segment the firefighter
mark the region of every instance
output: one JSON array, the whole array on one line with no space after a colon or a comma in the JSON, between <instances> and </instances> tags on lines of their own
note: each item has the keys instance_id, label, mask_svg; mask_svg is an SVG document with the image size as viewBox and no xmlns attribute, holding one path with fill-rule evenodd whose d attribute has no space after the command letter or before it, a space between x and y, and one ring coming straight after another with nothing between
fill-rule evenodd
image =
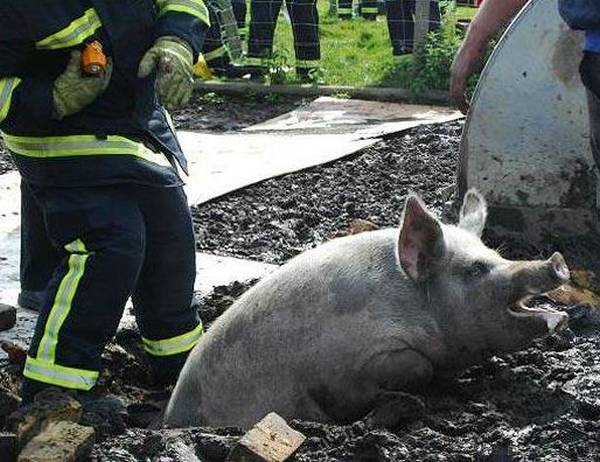
<instances>
[{"instance_id":1,"label":"firefighter","mask_svg":"<svg viewBox=\"0 0 600 462\"><path fill-rule=\"evenodd\" d=\"M320 43L318 27L319 21L316 0L287 0L286 5L292 24L296 62L296 74L300 79L305 81L310 80L312 71L318 68L320 57ZM257 65L261 65L263 59L271 57L272 53L275 26L282 4L282 0L251 0L251 11L250 30L248 44L248 62Z\"/></svg>"},{"instance_id":2,"label":"firefighter","mask_svg":"<svg viewBox=\"0 0 600 462\"><path fill-rule=\"evenodd\" d=\"M246 22L247 9L246 0L232 0L232 4L233 10L236 20L241 39L245 40L248 34L248 28Z\"/></svg>"},{"instance_id":3,"label":"firefighter","mask_svg":"<svg viewBox=\"0 0 600 462\"><path fill-rule=\"evenodd\" d=\"M342 20L348 20L352 19L353 13L353 9L352 0L338 0L337 11L338 18Z\"/></svg>"},{"instance_id":4,"label":"firefighter","mask_svg":"<svg viewBox=\"0 0 600 462\"><path fill-rule=\"evenodd\" d=\"M240 78L248 74L261 72L261 70L255 66L249 66L239 65L232 62L231 54L228 48L225 44L225 39L218 11L219 5L215 2L211 0L206 2L209 12L209 17L211 25L206 34L202 52L206 65L214 75L221 77Z\"/></svg>"},{"instance_id":5,"label":"firefighter","mask_svg":"<svg viewBox=\"0 0 600 462\"><path fill-rule=\"evenodd\" d=\"M33 0L6 0L0 3L0 127L6 144L23 179L25 192L42 213L46 233L60 259L44 292L40 313L24 369L23 400L28 403L41 388L54 386L88 395L98 379L104 345L115 333L127 299L132 297L143 344L159 381L174 382L187 354L201 339L202 325L191 306L195 273L195 256L193 227L177 165L186 172L186 162L165 109L180 106L190 98L193 88L192 65L199 53L209 23L208 12L202 0L141 0L134 2L113 2L106 0L64 0L60 2L40 2ZM82 51L92 42L100 43L108 60L90 75L82 71Z\"/></svg>"},{"instance_id":6,"label":"firefighter","mask_svg":"<svg viewBox=\"0 0 600 462\"><path fill-rule=\"evenodd\" d=\"M415 21L414 17L416 4L416 0L385 0L388 28L394 56L399 56L413 52L414 40ZM438 0L431 0L430 5L429 31L439 30L441 22L441 16L439 4Z\"/></svg>"}]
</instances>

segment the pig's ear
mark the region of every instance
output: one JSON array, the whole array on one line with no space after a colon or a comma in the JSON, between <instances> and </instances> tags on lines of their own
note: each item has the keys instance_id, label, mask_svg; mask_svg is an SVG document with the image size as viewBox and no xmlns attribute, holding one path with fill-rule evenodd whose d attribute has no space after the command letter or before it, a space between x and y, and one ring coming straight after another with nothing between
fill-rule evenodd
<instances>
[{"instance_id":1,"label":"pig's ear","mask_svg":"<svg viewBox=\"0 0 600 462\"><path fill-rule=\"evenodd\" d=\"M398 244L398 255L401 266L407 275L416 282L421 282L427 279L435 269L435 264L443 252L443 234L439 221L429 213L418 197L412 195L407 198L403 216Z\"/></svg>"},{"instance_id":2,"label":"pig's ear","mask_svg":"<svg viewBox=\"0 0 600 462\"><path fill-rule=\"evenodd\" d=\"M470 189L464 196L463 203L460 212L459 227L471 232L480 237L484 228L487 216L487 205L483 196L474 189Z\"/></svg>"}]
</instances>

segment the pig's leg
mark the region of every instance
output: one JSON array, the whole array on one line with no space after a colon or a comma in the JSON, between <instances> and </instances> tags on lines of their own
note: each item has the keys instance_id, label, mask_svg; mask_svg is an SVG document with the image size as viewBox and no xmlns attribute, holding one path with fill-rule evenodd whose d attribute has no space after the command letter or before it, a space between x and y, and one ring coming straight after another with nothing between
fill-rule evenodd
<instances>
[{"instance_id":1,"label":"pig's leg","mask_svg":"<svg viewBox=\"0 0 600 462\"><path fill-rule=\"evenodd\" d=\"M372 389L375 397L371 410L364 419L370 425L378 427L392 427L403 421L418 418L423 412L424 406L421 400L407 393L430 382L433 374L433 368L431 362L425 357L413 349L403 349L380 354L371 361L366 367L365 376L368 382L367 386Z\"/></svg>"},{"instance_id":2,"label":"pig's leg","mask_svg":"<svg viewBox=\"0 0 600 462\"><path fill-rule=\"evenodd\" d=\"M408 422L421 418L425 410L425 406L421 399L408 393L400 392L386 392L378 396L375 407L367 415L363 420L369 427L376 428L391 428L396 427L402 422Z\"/></svg>"}]
</instances>

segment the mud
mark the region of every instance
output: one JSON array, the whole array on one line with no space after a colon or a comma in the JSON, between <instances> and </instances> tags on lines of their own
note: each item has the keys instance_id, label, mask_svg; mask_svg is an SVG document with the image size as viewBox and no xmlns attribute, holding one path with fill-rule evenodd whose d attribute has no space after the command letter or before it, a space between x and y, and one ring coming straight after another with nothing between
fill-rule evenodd
<instances>
[{"instance_id":1,"label":"mud","mask_svg":"<svg viewBox=\"0 0 600 462\"><path fill-rule=\"evenodd\" d=\"M600 313L586 306L566 306L571 316L568 331L535 342L522 352L490 359L452 380L435 381L419 395L426 405L426 412L391 429L371 428L361 420L348 427L296 421L290 424L309 438L292 460L299 462L358 461L504 461L600 461L600 336ZM202 250L248 257L279 263L320 242L348 232L349 225L358 217L384 227L398 224L404 197L410 188L416 190L439 212L451 199L460 123L417 128L403 135L391 137L347 160L269 181L195 209L194 215ZM199 459L204 462L222 462L241 435L240 429L152 429L172 389L153 385L152 376L142 350L139 335L134 328L120 331L103 356L105 366L97 391L120 398L123 409L86 411L83 421L97 428L100 437L88 460L105 462L182 461ZM200 315L207 326L230 306L254 281L217 288L199 300ZM22 362L0 366L0 425L10 401L9 395L18 393ZM546 251L515 243L508 253L530 257ZM596 248L569 243L582 253ZM542 298L537 303L550 303Z\"/></svg>"},{"instance_id":2,"label":"mud","mask_svg":"<svg viewBox=\"0 0 600 462\"><path fill-rule=\"evenodd\" d=\"M0 175L14 169L15 168L13 163L8 153L4 147L0 138Z\"/></svg>"},{"instance_id":3,"label":"mud","mask_svg":"<svg viewBox=\"0 0 600 462\"><path fill-rule=\"evenodd\" d=\"M471 368L457 379L435 382L420 395L426 405L425 414L391 429L370 428L363 420L348 426L325 425L312 422L291 421L292 427L304 433L309 438L292 460L298 462L357 461L532 461L592 461L600 459L600 399L597 392L600 385L600 339L597 334L600 323L600 314L589 307L566 307L571 316L568 330L534 343L524 351L502 357L494 357L480 365ZM156 421L171 390L151 386L150 372L144 360L138 335L134 330L120 331L103 356L106 368L99 386L103 393L120 396L126 409L117 418L86 412L83 421L97 428L100 438L87 461L189 461L192 454L205 462L222 462L243 432L234 428L216 429L202 428L154 430L147 428ZM213 310L222 311L251 284L238 284L222 287L202 300L201 316L208 322L213 318ZM19 366L4 367L0 375L0 388L16 391ZM541 298L537 303L549 303Z\"/></svg>"},{"instance_id":4,"label":"mud","mask_svg":"<svg viewBox=\"0 0 600 462\"><path fill-rule=\"evenodd\" d=\"M292 426L306 435L308 440L293 460L300 462L333 461L527 461L591 461L600 459L600 400L597 395L600 378L600 340L596 333L600 323L600 314L585 307L569 308L572 315L569 330L535 343L524 351L503 357L495 357L469 370L456 380L436 382L421 395L427 409L424 416L389 430L369 428L363 421L344 427L297 421L292 422ZM152 431L135 429L96 446L91 461L140 460L161 455L161 460L185 460L169 457L169 448L177 453L183 443L203 461L223 461L228 450L242 433L233 429L191 429L184 432ZM221 297L214 294L207 301L218 301ZM115 458L116 450L125 458ZM140 445L142 439L153 443ZM239 287L231 288L237 294Z\"/></svg>"},{"instance_id":5,"label":"mud","mask_svg":"<svg viewBox=\"0 0 600 462\"><path fill-rule=\"evenodd\" d=\"M192 209L198 238L198 250L207 252L248 258L273 263L282 263L297 254L334 237L345 234L355 219L369 220L378 226L398 226L405 196L412 190L418 192L434 210L440 211L454 193L454 181L461 122L431 126L422 126L402 134L389 137L347 159L327 165L269 180Z\"/></svg>"}]
</instances>

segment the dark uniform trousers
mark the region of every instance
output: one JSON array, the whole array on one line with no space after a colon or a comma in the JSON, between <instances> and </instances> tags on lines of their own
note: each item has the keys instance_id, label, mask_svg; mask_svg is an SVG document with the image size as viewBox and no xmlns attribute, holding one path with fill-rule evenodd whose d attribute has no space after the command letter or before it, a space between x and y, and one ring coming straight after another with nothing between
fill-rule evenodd
<instances>
[{"instance_id":1,"label":"dark uniform trousers","mask_svg":"<svg viewBox=\"0 0 600 462\"><path fill-rule=\"evenodd\" d=\"M26 201L28 213L24 218L24 226L30 236L48 235L60 259L49 281L36 330L30 347L29 376L35 378L37 367L43 379L45 364L61 364L58 369L54 366L55 383L70 388L87 389L86 379L93 385L101 368L101 354L105 345L116 332L127 298L132 297L137 321L145 348L155 369L167 381L176 377L192 345L197 342L202 330L196 313L190 307L195 275L195 251L193 225L182 187L163 188L142 185L120 184L118 185L80 188L52 188L29 185L26 189L35 202ZM35 266L25 271L35 279L44 276L51 264L42 259L34 261ZM32 394L45 385L29 380L24 387L24 396ZM53 256L49 249L30 249L24 248L28 256ZM39 210L43 210L45 229L40 229Z\"/></svg>"},{"instance_id":2,"label":"dark uniform trousers","mask_svg":"<svg viewBox=\"0 0 600 462\"><path fill-rule=\"evenodd\" d=\"M248 29L246 25L246 21L247 9L246 0L232 0L232 4L233 10L237 23L241 38L244 39L248 33Z\"/></svg>"},{"instance_id":3,"label":"dark uniform trousers","mask_svg":"<svg viewBox=\"0 0 600 462\"><path fill-rule=\"evenodd\" d=\"M220 22L217 13L217 6L211 1L206 2L208 8L210 21L211 24L206 34L202 50L202 54L207 64L211 68L223 68L231 63L231 58L228 51L223 42L223 39Z\"/></svg>"},{"instance_id":4,"label":"dark uniform trousers","mask_svg":"<svg viewBox=\"0 0 600 462\"><path fill-rule=\"evenodd\" d=\"M592 153L597 167L600 168L600 53L585 52L583 60L580 67L580 71L583 83L586 86L589 112L590 126L590 134Z\"/></svg>"},{"instance_id":5,"label":"dark uniform trousers","mask_svg":"<svg viewBox=\"0 0 600 462\"><path fill-rule=\"evenodd\" d=\"M21 185L21 241L20 264L20 285L22 291L40 292L44 291L55 269L60 261L60 253L55 249L47 236L41 210L35 200L30 185L23 179Z\"/></svg>"},{"instance_id":6,"label":"dark uniform trousers","mask_svg":"<svg viewBox=\"0 0 600 462\"><path fill-rule=\"evenodd\" d=\"M386 8L388 28L394 55L400 55L407 51L413 50L414 42L414 36L415 24L414 20L415 6L415 0L385 0ZM429 29L431 31L439 29L441 21L441 16L438 0L432 0L430 8Z\"/></svg>"},{"instance_id":7,"label":"dark uniform trousers","mask_svg":"<svg viewBox=\"0 0 600 462\"><path fill-rule=\"evenodd\" d=\"M297 69L301 71L317 67L320 59L320 43L318 27L319 21L316 0L287 0L286 4L292 24L296 62ZM248 58L270 58L272 52L275 26L282 4L282 0L251 0L251 17L248 47Z\"/></svg>"}]
</instances>

